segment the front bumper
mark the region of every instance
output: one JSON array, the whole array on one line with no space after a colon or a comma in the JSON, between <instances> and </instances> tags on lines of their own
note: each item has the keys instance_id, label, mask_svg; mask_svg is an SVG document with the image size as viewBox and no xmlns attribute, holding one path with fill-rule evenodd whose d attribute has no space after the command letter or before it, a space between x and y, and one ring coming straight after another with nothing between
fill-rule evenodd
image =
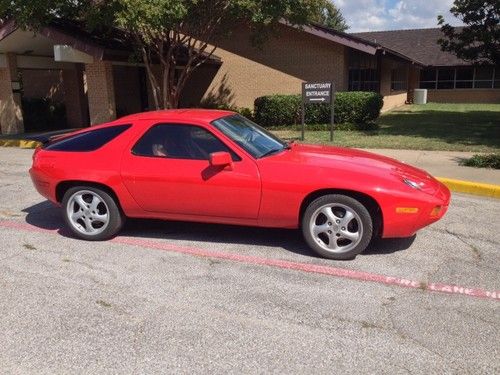
<instances>
[{"instance_id":1,"label":"front bumper","mask_svg":"<svg viewBox=\"0 0 500 375\"><path fill-rule=\"evenodd\" d=\"M382 236L384 238L393 238L410 237L419 230L441 219L446 213L450 205L451 194L448 188L440 182L436 181L436 192L432 195L420 193L420 199L415 199L403 201L396 201L385 211L384 226Z\"/></svg>"}]
</instances>

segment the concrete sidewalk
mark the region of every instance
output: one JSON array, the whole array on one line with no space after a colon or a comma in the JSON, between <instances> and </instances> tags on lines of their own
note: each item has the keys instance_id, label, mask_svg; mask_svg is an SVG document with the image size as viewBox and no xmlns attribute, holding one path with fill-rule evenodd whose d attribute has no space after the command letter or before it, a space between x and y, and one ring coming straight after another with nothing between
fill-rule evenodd
<instances>
[{"instance_id":1,"label":"concrete sidewalk","mask_svg":"<svg viewBox=\"0 0 500 375\"><path fill-rule=\"evenodd\" d=\"M368 151L384 155L396 159L425 170L434 176L452 179L470 181L495 185L500 185L500 170L461 166L458 164L460 160L472 157L476 153L468 152L437 151L404 150L382 149L365 149Z\"/></svg>"}]
</instances>

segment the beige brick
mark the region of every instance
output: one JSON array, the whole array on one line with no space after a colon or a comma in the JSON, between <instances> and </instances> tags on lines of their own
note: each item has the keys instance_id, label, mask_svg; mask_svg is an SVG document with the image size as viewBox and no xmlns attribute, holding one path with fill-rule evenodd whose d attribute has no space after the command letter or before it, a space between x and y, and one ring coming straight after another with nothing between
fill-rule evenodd
<instances>
[{"instance_id":1,"label":"beige brick","mask_svg":"<svg viewBox=\"0 0 500 375\"><path fill-rule=\"evenodd\" d=\"M249 31L245 29L235 30L229 39L222 41L215 54L222 59L222 65L215 75L214 79L205 91L204 98L215 98L222 93L224 94L222 99L226 99L230 105L253 108L254 99L264 95L277 94L298 94L301 90L301 83L305 81L326 80L333 81L339 91L347 89L347 84L345 48L338 44L318 38L287 26L280 26L278 37L273 37L266 42L262 49L252 46L249 41ZM190 85L198 85L193 79ZM182 101L190 101L185 96ZM205 80L201 79L199 84ZM189 86L186 91L190 90Z\"/></svg>"},{"instance_id":2,"label":"beige brick","mask_svg":"<svg viewBox=\"0 0 500 375\"><path fill-rule=\"evenodd\" d=\"M88 101L91 126L94 125L114 120L116 117L116 105L113 75L113 67L111 62L107 61L98 61L94 63L85 65L85 70L86 82L88 90Z\"/></svg>"},{"instance_id":3,"label":"beige brick","mask_svg":"<svg viewBox=\"0 0 500 375\"><path fill-rule=\"evenodd\" d=\"M428 102L449 103L500 103L500 89L447 89L445 90L428 90Z\"/></svg>"}]
</instances>

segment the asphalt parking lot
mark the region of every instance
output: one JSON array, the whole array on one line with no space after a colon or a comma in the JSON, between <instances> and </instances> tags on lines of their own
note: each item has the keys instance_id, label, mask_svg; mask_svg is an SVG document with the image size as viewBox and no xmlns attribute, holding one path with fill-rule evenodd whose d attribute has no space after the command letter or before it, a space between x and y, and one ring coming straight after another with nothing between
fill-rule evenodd
<instances>
[{"instance_id":1,"label":"asphalt parking lot","mask_svg":"<svg viewBox=\"0 0 500 375\"><path fill-rule=\"evenodd\" d=\"M380 241L353 261L340 262L317 258L308 249L298 231L278 230L186 223L130 220L123 233L113 241L93 243L72 239L65 228L58 209L43 199L33 188L27 174L31 159L31 150L0 148L0 374L141 373L311 373L383 373L398 374L461 373L488 374L499 373L500 309L500 201L455 194L449 212L443 220L421 231L413 239Z\"/></svg>"}]
</instances>

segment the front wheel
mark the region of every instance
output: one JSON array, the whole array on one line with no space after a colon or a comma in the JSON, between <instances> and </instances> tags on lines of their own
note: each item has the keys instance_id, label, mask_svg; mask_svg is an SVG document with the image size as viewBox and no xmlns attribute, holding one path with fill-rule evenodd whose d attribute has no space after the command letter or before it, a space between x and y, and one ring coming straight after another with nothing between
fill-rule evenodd
<instances>
[{"instance_id":1,"label":"front wheel","mask_svg":"<svg viewBox=\"0 0 500 375\"><path fill-rule=\"evenodd\" d=\"M373 232L373 223L370 214L364 205L355 199L348 196L337 194L330 194L318 198L309 204L303 216L301 225L305 240L313 251L326 258L342 260L351 259L366 249L371 240Z\"/></svg>"},{"instance_id":2,"label":"front wheel","mask_svg":"<svg viewBox=\"0 0 500 375\"><path fill-rule=\"evenodd\" d=\"M98 188L86 186L78 186L69 189L64 195L62 204L64 209L64 218L66 223L70 229L77 237L85 240L96 241L107 240L117 234L122 227L125 219L117 203L111 195L103 190Z\"/></svg>"}]
</instances>

